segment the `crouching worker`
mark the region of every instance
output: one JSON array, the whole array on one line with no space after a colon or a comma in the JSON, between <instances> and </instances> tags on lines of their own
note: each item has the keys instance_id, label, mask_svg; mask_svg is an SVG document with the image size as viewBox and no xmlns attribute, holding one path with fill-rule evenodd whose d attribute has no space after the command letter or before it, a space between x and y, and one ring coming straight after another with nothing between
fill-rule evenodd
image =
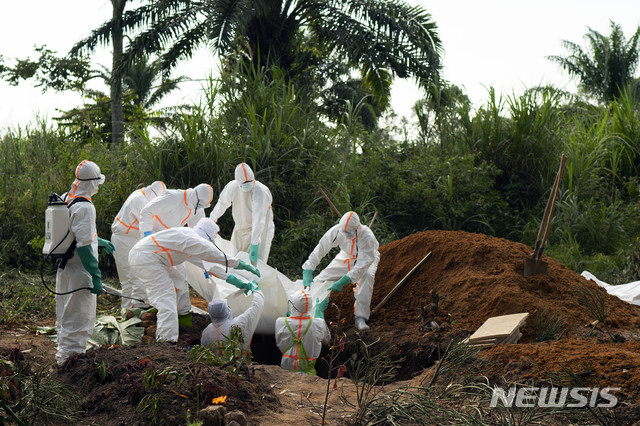
<instances>
[{"instance_id":1,"label":"crouching worker","mask_svg":"<svg viewBox=\"0 0 640 426\"><path fill-rule=\"evenodd\" d=\"M226 299L215 299L208 303L208 311L212 322L203 331L201 337L201 345L210 349L220 351L223 343L227 342L231 335L230 329L235 326L239 329L242 334L243 351L249 350L251 340L256 329L264 308L264 294L254 282L248 283L252 287L248 287L238 283L230 282L241 289L253 291L253 300L251 306L243 313L234 318Z\"/></svg>"},{"instance_id":2,"label":"crouching worker","mask_svg":"<svg viewBox=\"0 0 640 426\"><path fill-rule=\"evenodd\" d=\"M252 284L244 282L228 272L229 268L247 270L259 276L258 270L250 264L236 258L228 256L214 245L213 241L220 228L210 219L204 217L192 228L172 228L149 235L140 240L130 251L129 262L136 276L144 284L149 302L158 310L156 337L157 341L177 342L179 335L179 327L178 316L189 313L191 306L188 286L183 268L176 268L186 261L203 268L203 261L218 264L208 272L229 282L238 282L250 288Z\"/></svg>"},{"instance_id":3,"label":"crouching worker","mask_svg":"<svg viewBox=\"0 0 640 426\"><path fill-rule=\"evenodd\" d=\"M370 329L366 322L370 316L370 305L373 291L375 275L380 258L379 244L370 228L361 224L358 215L354 212L348 212L343 215L338 224L329 229L323 236L302 267L303 271L303 287L310 287L313 281L313 272L330 250L338 246L340 250L331 263L314 279L318 282L335 281L329 289L338 292L348 285L352 283L355 300L354 306L355 322L356 328L361 331Z\"/></svg>"},{"instance_id":4,"label":"crouching worker","mask_svg":"<svg viewBox=\"0 0 640 426\"><path fill-rule=\"evenodd\" d=\"M324 313L329 301L329 297L320 302L316 301L313 318L310 313L313 307L310 292L305 290L300 290L292 294L289 301L291 313L289 317L281 317L277 319L275 325L276 343L283 355L281 361L281 367L288 370L315 375L315 362L321 351L323 342L327 342L330 338L330 333L324 318Z\"/></svg>"}]
</instances>

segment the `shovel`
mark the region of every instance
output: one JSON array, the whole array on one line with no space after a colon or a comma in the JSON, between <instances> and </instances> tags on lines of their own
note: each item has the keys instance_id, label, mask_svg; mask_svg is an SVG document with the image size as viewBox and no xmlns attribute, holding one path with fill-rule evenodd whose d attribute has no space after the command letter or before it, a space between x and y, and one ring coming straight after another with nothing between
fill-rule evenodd
<instances>
[{"instance_id":1,"label":"shovel","mask_svg":"<svg viewBox=\"0 0 640 426\"><path fill-rule=\"evenodd\" d=\"M541 259L544 248L549 232L554 209L564 168L566 161L566 156L563 154L561 158L559 169L554 182L550 196L545 209L536 242L534 252L525 258L524 276L540 275L547 274L548 264Z\"/></svg>"}]
</instances>

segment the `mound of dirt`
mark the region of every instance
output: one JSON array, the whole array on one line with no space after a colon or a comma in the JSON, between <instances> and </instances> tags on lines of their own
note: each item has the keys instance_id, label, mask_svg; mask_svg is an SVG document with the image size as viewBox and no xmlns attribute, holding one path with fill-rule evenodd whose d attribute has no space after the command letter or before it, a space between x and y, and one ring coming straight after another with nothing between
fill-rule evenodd
<instances>
[{"instance_id":1,"label":"mound of dirt","mask_svg":"<svg viewBox=\"0 0 640 426\"><path fill-rule=\"evenodd\" d=\"M204 363L190 360L185 347L155 342L151 344L141 343L133 346L103 348L87 351L85 356L71 358L58 372L58 379L83 397L82 407L88 417L99 424L161 424L170 425L181 424L187 416L187 412L192 413L194 420L198 410L211 404L214 399L224 397L224 406L227 411L241 411L248 415L268 416L279 408L280 404L269 385L256 377L249 368L238 375L217 366L209 366Z\"/></svg>"},{"instance_id":2,"label":"mound of dirt","mask_svg":"<svg viewBox=\"0 0 640 426\"><path fill-rule=\"evenodd\" d=\"M627 401L634 401L636 405L640 399L640 341L615 342L591 340L566 339L557 341L532 344L502 345L490 349L483 354L485 358L496 361L495 367L484 372L486 374L501 375L510 374L522 383L530 380L536 382L546 381L554 377L557 383L576 386L575 380L579 381L581 386L620 388L615 393L617 398Z\"/></svg>"},{"instance_id":3,"label":"mound of dirt","mask_svg":"<svg viewBox=\"0 0 640 426\"><path fill-rule=\"evenodd\" d=\"M606 326L620 341L624 332L640 328L640 308L607 294L605 290L553 259L544 255L542 260L548 263L548 274L527 277L523 275L525 257L532 252L531 248L523 244L484 235L457 231L424 231L380 247L381 258L377 272L371 306L375 308L407 273L430 251L431 256L369 320L370 331L364 333L368 340L380 339L380 348L389 348L392 358L405 358L400 373L400 379L409 378L433 364L450 341L470 335L490 317L525 312L529 312L530 316L521 329L523 336L521 343L533 343L534 319L539 312L563 317L565 325L564 339L589 333L594 318L580 301L579 293L587 291L603 296L608 310ZM331 300L339 309L328 309L325 317L340 326L349 337L354 333L353 296L349 288L331 295ZM439 303L435 321L443 327L436 331L422 327L421 308L431 305L431 290L439 294ZM497 354L501 349L518 345L502 345L491 352ZM593 341L585 341L584 346L593 349Z\"/></svg>"}]
</instances>

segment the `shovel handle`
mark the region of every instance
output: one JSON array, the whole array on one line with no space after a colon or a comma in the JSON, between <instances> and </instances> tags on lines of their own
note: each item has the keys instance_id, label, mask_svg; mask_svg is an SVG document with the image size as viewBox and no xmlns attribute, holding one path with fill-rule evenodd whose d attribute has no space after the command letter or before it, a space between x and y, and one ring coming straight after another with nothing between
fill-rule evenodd
<instances>
[{"instance_id":1,"label":"shovel handle","mask_svg":"<svg viewBox=\"0 0 640 426\"><path fill-rule=\"evenodd\" d=\"M394 287L375 308L371 311L371 315L374 315L391 297L418 268L431 256L432 252L430 251L397 283Z\"/></svg>"},{"instance_id":2,"label":"shovel handle","mask_svg":"<svg viewBox=\"0 0 640 426\"><path fill-rule=\"evenodd\" d=\"M546 242L549 233L551 220L552 219L559 190L560 183L562 178L563 172L566 162L566 156L563 154L561 158L560 165L554 181L551 193L544 212L537 239L536 244L536 257L539 258ZM537 254L539 250L540 255Z\"/></svg>"}]
</instances>

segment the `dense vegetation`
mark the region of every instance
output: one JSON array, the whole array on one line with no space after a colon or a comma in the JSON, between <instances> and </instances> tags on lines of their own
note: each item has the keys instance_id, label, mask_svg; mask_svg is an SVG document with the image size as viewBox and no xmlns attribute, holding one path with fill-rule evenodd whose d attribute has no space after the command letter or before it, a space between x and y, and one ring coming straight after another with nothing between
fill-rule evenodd
<instances>
[{"instance_id":1,"label":"dense vegetation","mask_svg":"<svg viewBox=\"0 0 640 426\"><path fill-rule=\"evenodd\" d=\"M127 143L112 144L97 134L92 137L73 126L54 127L44 122L5 131L0 142L0 215L0 261L6 266L35 271L40 264L45 210L49 193L68 191L76 164L87 158L99 164L108 178L95 198L99 236L109 238L111 221L130 192L159 178L172 188L192 187L202 182L210 182L218 193L233 176L234 165L244 160L253 166L258 179L272 189L277 230L269 263L295 278L302 263L323 232L338 219L317 189L323 187L340 211L357 210L366 224L377 214L373 229L382 244L425 229L464 230L489 234L534 245L539 223L563 152L569 157L546 252L579 272L586 268L610 282L627 282L638 278L638 167L640 163L640 121L637 98L627 94L600 108L567 98L552 89L530 91L519 97L499 98L492 93L488 103L472 111L467 101L456 102L446 110L446 127L427 119L417 132L407 133L391 124L367 131L356 119L358 105L352 105L336 126L324 121L315 104L300 101L291 85L275 70L268 76L252 74L212 81L200 104L173 115L170 132L154 137L149 128L138 125L129 127ZM102 268L107 275L116 273L111 257L101 257ZM222 221L222 236L230 235L231 221Z\"/></svg>"},{"instance_id":2,"label":"dense vegetation","mask_svg":"<svg viewBox=\"0 0 640 426\"><path fill-rule=\"evenodd\" d=\"M640 79L633 77L640 58L640 26L627 41L621 28L612 21L610 36L589 29L586 48L565 40L569 55L549 57L578 79L579 94L566 94L551 87L533 88L519 96L502 97L490 89L486 105L471 105L463 92L440 76L440 42L435 24L425 10L398 2L245 1L233 4L253 12L235 23L233 33L186 31L187 25L167 38L149 17L173 19L173 12L197 29L209 21L189 21L187 12L164 3L153 3L127 13L114 9L114 17L76 46L69 57L57 58L44 47L39 61L20 60L12 67L0 60L0 77L13 84L28 77L53 90L83 87L90 73L88 58L72 56L78 50L90 52L99 43L122 44L115 27L150 26L133 40L123 64L114 48L114 71L104 77L111 85L111 96L86 90L87 105L62 113L55 126L44 121L0 132L0 265L32 271L40 265L45 211L49 192L65 193L70 187L75 166L83 159L94 160L108 178L95 198L99 236L109 238L111 222L130 192L155 180L162 180L171 188L188 188L207 181L217 193L233 176L234 165L245 160L273 193L276 230L269 263L294 278L322 233L338 219L318 189L323 187L340 211L356 210L367 224L375 217L373 229L382 244L427 229L464 230L498 236L533 246L562 153L568 158L546 252L578 272L587 269L611 284L640 279L639 205L640 127ZM198 104L157 112L150 109L159 96L175 88L182 78L170 79L161 70L204 40L214 41L223 62L220 78L208 82ZM417 129L384 116L392 77L409 75L415 77L426 96L413 107L418 118ZM243 16L221 7L225 1L206 2L217 26ZM342 23L335 32L327 31L321 18L327 13ZM107 275L116 273L112 258L103 256L100 264ZM221 219L222 236L229 236L232 224L228 214ZM408 17L425 32L417 37L402 19ZM289 12L294 18L286 32L280 25ZM143 43L152 35L168 43ZM395 48L383 55L378 51L386 44ZM288 42L276 41L279 30ZM142 47L145 55L133 55Z\"/></svg>"}]
</instances>

